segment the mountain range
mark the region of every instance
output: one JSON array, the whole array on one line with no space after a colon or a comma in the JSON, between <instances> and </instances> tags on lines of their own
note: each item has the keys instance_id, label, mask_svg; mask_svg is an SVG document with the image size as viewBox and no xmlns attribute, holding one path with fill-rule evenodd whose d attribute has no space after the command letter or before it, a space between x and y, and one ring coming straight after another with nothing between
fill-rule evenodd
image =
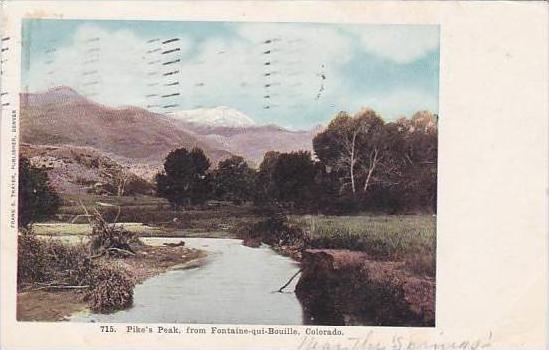
<instances>
[{"instance_id":1,"label":"mountain range","mask_svg":"<svg viewBox=\"0 0 549 350\"><path fill-rule=\"evenodd\" d=\"M165 157L171 150L181 147L189 148L201 147L214 164L233 155L239 155L245 158L251 166L258 166L265 152L270 151L286 152L300 150L312 151L312 137L321 130L317 128L306 131L291 131L276 125L257 125L252 118L237 110L227 107L206 108L176 112L169 115L154 113L142 108L132 106L120 107L110 107L95 102L79 94L69 87L59 87L43 92L21 94L21 142L36 146L59 146L84 147L102 152L105 156L133 169L137 173L150 180L154 174L160 170Z\"/></svg>"}]
</instances>

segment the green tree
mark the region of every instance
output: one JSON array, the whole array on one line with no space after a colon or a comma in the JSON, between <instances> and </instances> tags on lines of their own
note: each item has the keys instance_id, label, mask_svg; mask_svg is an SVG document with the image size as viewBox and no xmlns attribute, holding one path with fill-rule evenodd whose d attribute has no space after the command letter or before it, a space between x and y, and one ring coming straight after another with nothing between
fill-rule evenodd
<instances>
[{"instance_id":1,"label":"green tree","mask_svg":"<svg viewBox=\"0 0 549 350\"><path fill-rule=\"evenodd\" d=\"M233 156L220 162L217 168L213 173L213 177L214 197L224 200L231 201L236 204L252 199L255 173L254 170L249 167L243 157L237 156Z\"/></svg>"},{"instance_id":2,"label":"green tree","mask_svg":"<svg viewBox=\"0 0 549 350\"><path fill-rule=\"evenodd\" d=\"M57 211L61 203L59 196L52 188L49 183L47 172L43 169L32 166L27 158L21 157L19 161L19 175L18 198L18 223L19 227L28 228L34 222L46 219L54 215Z\"/></svg>"},{"instance_id":3,"label":"green tree","mask_svg":"<svg viewBox=\"0 0 549 350\"><path fill-rule=\"evenodd\" d=\"M416 113L409 119L403 118L395 122L385 123L382 118L371 109L364 109L353 116L345 112L338 113L325 130L317 135L313 140L313 148L318 159L321 170L317 172L317 185L325 202L337 203L337 210L347 208L354 210L366 209L383 210L393 212L422 210L429 209L436 212L437 152L437 116L425 111ZM340 188L334 192L334 184ZM334 198L337 191L339 198Z\"/></svg>"},{"instance_id":4,"label":"green tree","mask_svg":"<svg viewBox=\"0 0 549 350\"><path fill-rule=\"evenodd\" d=\"M264 154L263 160L260 165L256 176L254 201L258 204L267 204L278 199L278 193L273 180L273 174L276 164L281 153L274 151L269 151Z\"/></svg>"},{"instance_id":5,"label":"green tree","mask_svg":"<svg viewBox=\"0 0 549 350\"><path fill-rule=\"evenodd\" d=\"M297 205L302 207L309 206L314 198L315 188L315 176L316 172L315 165L311 157L310 152L304 151L299 151L295 152L285 153L280 154L276 162L272 175L272 182L278 194L278 199L282 202L287 203L293 206Z\"/></svg>"},{"instance_id":6,"label":"green tree","mask_svg":"<svg viewBox=\"0 0 549 350\"><path fill-rule=\"evenodd\" d=\"M190 152L184 148L180 148L170 152L167 156L164 163L164 172L157 174L156 178L157 190L158 195L167 199L176 208L183 205L202 203L207 199L211 192L210 181L210 177L207 172L211 163L201 148L193 148Z\"/></svg>"},{"instance_id":7,"label":"green tree","mask_svg":"<svg viewBox=\"0 0 549 350\"><path fill-rule=\"evenodd\" d=\"M345 112L341 112L331 121L326 130L318 134L313 140L314 151L320 161L333 171L339 172L341 185L340 192L344 193L350 191L353 196L361 192L366 193L381 165L385 158L390 147L386 144L384 122L379 115L370 109L364 109L352 116Z\"/></svg>"},{"instance_id":8,"label":"green tree","mask_svg":"<svg viewBox=\"0 0 549 350\"><path fill-rule=\"evenodd\" d=\"M414 114L411 119L400 119L395 123L402 133L401 165L399 189L408 207L429 209L436 213L437 185L438 132L438 116L425 111L421 111Z\"/></svg>"},{"instance_id":9,"label":"green tree","mask_svg":"<svg viewBox=\"0 0 549 350\"><path fill-rule=\"evenodd\" d=\"M315 190L315 177L317 170L309 152L301 151L288 153L267 152L259 168L257 179L257 191L260 203L277 202L281 202L293 206L299 206L304 207L310 205L313 199Z\"/></svg>"}]
</instances>

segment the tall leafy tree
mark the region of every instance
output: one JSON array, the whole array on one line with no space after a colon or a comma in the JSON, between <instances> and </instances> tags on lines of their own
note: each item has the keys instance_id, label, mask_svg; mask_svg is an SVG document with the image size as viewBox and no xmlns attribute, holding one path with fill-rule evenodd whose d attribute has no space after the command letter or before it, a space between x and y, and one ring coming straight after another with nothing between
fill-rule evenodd
<instances>
[{"instance_id":1,"label":"tall leafy tree","mask_svg":"<svg viewBox=\"0 0 549 350\"><path fill-rule=\"evenodd\" d=\"M167 156L164 163L164 172L156 175L157 194L167 199L176 208L181 205L203 203L208 197L211 191L210 184L210 178L207 172L211 164L201 148L194 148L190 151L184 148L180 148L170 152Z\"/></svg>"},{"instance_id":2,"label":"tall leafy tree","mask_svg":"<svg viewBox=\"0 0 549 350\"><path fill-rule=\"evenodd\" d=\"M306 207L312 202L315 192L315 177L317 170L309 152L302 151L286 153L270 152L266 153L263 161L260 166L258 174L258 192L261 192L263 201L272 202L279 202L293 207L294 206Z\"/></svg>"},{"instance_id":3,"label":"tall leafy tree","mask_svg":"<svg viewBox=\"0 0 549 350\"><path fill-rule=\"evenodd\" d=\"M320 161L332 170L340 174L341 185L340 192L350 191L354 196L360 192L366 193L372 181L372 178L378 170L386 155L387 148L385 142L384 121L372 109L364 109L354 116L352 116L345 112L341 112L331 121L326 130L316 136L313 140L314 151Z\"/></svg>"},{"instance_id":4,"label":"tall leafy tree","mask_svg":"<svg viewBox=\"0 0 549 350\"><path fill-rule=\"evenodd\" d=\"M278 192L273 180L273 174L276 164L281 153L274 151L269 151L264 154L263 160L260 165L256 175L254 201L258 204L263 205L278 199Z\"/></svg>"},{"instance_id":5,"label":"tall leafy tree","mask_svg":"<svg viewBox=\"0 0 549 350\"><path fill-rule=\"evenodd\" d=\"M401 179L402 179L400 188L403 198L409 206L429 208L436 213L437 183L438 134L437 122L438 116L425 111L421 111L413 115L411 119L401 119L395 123L403 133L402 140L403 148L401 153Z\"/></svg>"},{"instance_id":6,"label":"tall leafy tree","mask_svg":"<svg viewBox=\"0 0 549 350\"><path fill-rule=\"evenodd\" d=\"M251 199L253 194L254 178L255 174L254 170L249 167L243 157L237 156L233 156L220 162L217 168L213 173L213 178L214 196L217 198L229 201L238 204Z\"/></svg>"},{"instance_id":7,"label":"tall leafy tree","mask_svg":"<svg viewBox=\"0 0 549 350\"><path fill-rule=\"evenodd\" d=\"M283 153L279 156L273 171L272 178L274 185L277 189L280 201L288 203L292 205L305 206L311 203L315 191L314 187L316 170L310 152L302 151Z\"/></svg>"},{"instance_id":8,"label":"tall leafy tree","mask_svg":"<svg viewBox=\"0 0 549 350\"><path fill-rule=\"evenodd\" d=\"M46 219L54 215L57 211L61 203L60 198L52 188L49 183L47 172L43 169L32 166L26 158L22 157L19 161L18 210L18 223L19 227L28 228L34 222Z\"/></svg>"}]
</instances>

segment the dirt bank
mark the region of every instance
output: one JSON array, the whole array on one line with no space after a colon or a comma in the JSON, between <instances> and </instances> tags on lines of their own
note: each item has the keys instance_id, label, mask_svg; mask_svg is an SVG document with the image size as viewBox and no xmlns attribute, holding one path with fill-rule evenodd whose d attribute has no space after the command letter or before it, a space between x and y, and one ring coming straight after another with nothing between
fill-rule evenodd
<instances>
[{"instance_id":1,"label":"dirt bank","mask_svg":"<svg viewBox=\"0 0 549 350\"><path fill-rule=\"evenodd\" d=\"M17 294L17 320L22 321L55 321L64 320L75 312L85 310L88 306L84 299L84 290L50 290L37 286L33 286ZM100 258L104 259L110 259L109 263L116 263L127 269L136 283L140 283L149 278L166 271L172 267L195 266L191 262L200 262L205 255L203 251L181 247L155 246L144 245L137 249L135 255L124 258Z\"/></svg>"},{"instance_id":2,"label":"dirt bank","mask_svg":"<svg viewBox=\"0 0 549 350\"><path fill-rule=\"evenodd\" d=\"M302 274L296 288L296 294L303 306L306 318L313 324L342 325L418 326L434 326L435 302L435 282L431 278L412 275L404 269L404 263L372 260L366 253L346 250L326 249L310 249L304 251L301 261Z\"/></svg>"}]
</instances>

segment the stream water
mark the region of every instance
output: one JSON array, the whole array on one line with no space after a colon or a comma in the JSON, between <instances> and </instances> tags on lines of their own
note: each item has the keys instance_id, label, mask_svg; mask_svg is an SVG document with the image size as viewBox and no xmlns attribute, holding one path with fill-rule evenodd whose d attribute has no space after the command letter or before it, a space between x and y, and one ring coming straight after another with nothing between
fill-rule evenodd
<instances>
[{"instance_id":1,"label":"stream water","mask_svg":"<svg viewBox=\"0 0 549 350\"><path fill-rule=\"evenodd\" d=\"M208 251L207 263L200 267L184 270L172 270L149 279L134 288L134 307L109 314L77 314L72 317L70 321L83 322L127 322L166 323L201 323L298 325L303 323L302 308L293 291L297 282L297 277L287 288L285 293L274 292L284 284L299 268L296 262L289 258L278 255L267 246L252 248L242 245L240 240L232 239L192 238L184 238L187 247ZM146 244L157 245L167 242L178 242L182 238L144 238Z\"/></svg>"}]
</instances>

